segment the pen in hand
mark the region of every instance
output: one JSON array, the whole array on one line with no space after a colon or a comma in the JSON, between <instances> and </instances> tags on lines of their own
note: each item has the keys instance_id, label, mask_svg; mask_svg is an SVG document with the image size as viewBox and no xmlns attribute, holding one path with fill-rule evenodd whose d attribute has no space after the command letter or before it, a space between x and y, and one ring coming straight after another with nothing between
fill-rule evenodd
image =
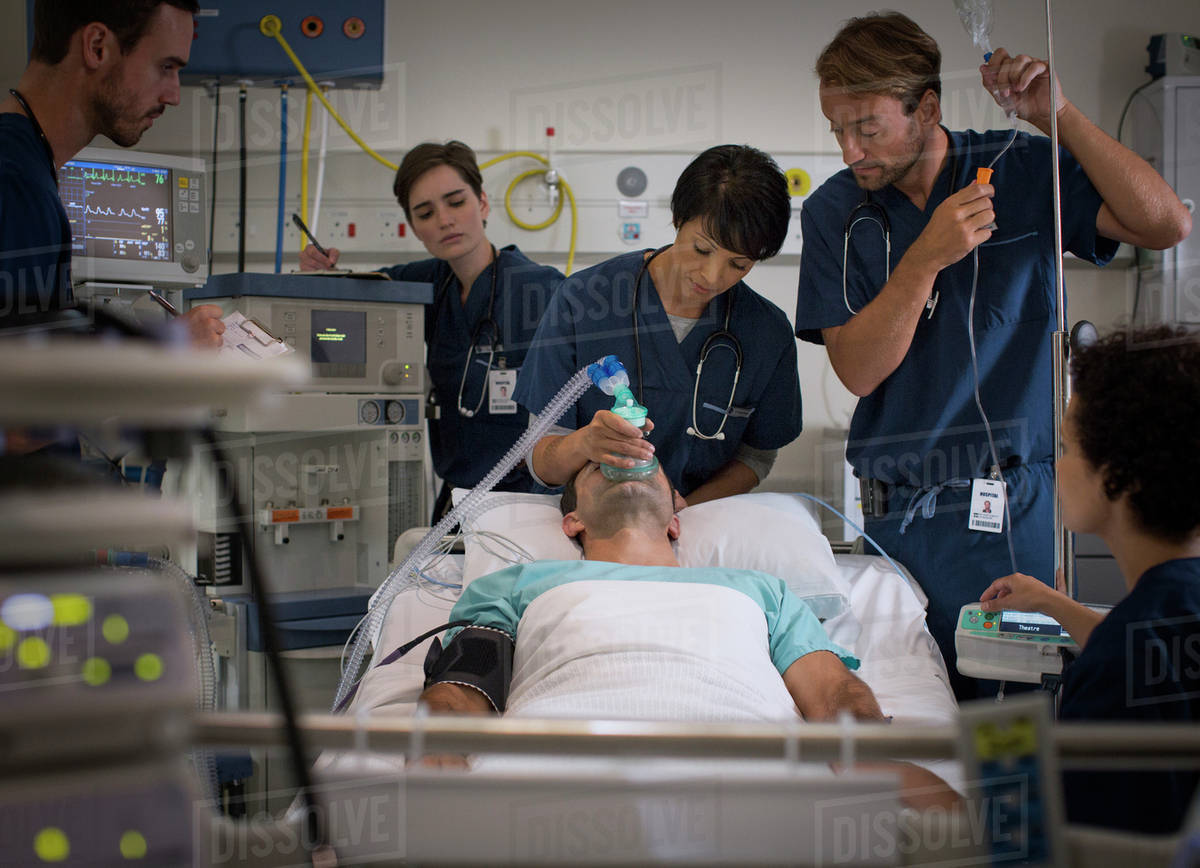
<instances>
[{"instance_id":1,"label":"pen in hand","mask_svg":"<svg viewBox=\"0 0 1200 868\"><path fill-rule=\"evenodd\" d=\"M182 313L161 294L151 289L146 291L148 296L171 316L187 327L192 344L198 347L220 347L222 343L221 335L225 330L225 325L221 317L221 310L219 306L206 304L191 308L186 315Z\"/></svg>"},{"instance_id":2,"label":"pen in hand","mask_svg":"<svg viewBox=\"0 0 1200 868\"><path fill-rule=\"evenodd\" d=\"M322 256L329 257L329 253L316 239L312 233L297 213L293 212L292 219L295 224L304 234L309 240L314 247Z\"/></svg>"},{"instance_id":3,"label":"pen in hand","mask_svg":"<svg viewBox=\"0 0 1200 868\"><path fill-rule=\"evenodd\" d=\"M153 290L147 290L147 295L171 315L171 316L176 317L180 316L180 311L163 296Z\"/></svg>"}]
</instances>

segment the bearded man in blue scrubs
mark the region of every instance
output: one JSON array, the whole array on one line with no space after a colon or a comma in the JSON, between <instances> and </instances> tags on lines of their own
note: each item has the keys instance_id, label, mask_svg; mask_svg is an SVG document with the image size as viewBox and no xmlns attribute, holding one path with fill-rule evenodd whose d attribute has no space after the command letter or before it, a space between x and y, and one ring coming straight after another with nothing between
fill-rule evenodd
<instances>
[{"instance_id":1,"label":"bearded man in blue scrubs","mask_svg":"<svg viewBox=\"0 0 1200 868\"><path fill-rule=\"evenodd\" d=\"M57 170L100 133L122 147L133 147L167 107L180 103L179 74L190 54L197 0L38 0L33 9L33 40L29 62L18 83L0 99L0 336L46 327L48 323L72 321L59 316L75 307L71 279L71 229L57 189ZM195 345L219 347L224 327L218 305L200 305L182 315Z\"/></svg>"},{"instance_id":2,"label":"bearded man in blue scrubs","mask_svg":"<svg viewBox=\"0 0 1200 868\"><path fill-rule=\"evenodd\" d=\"M851 19L816 61L821 105L849 168L832 177L806 201L802 217L803 245L795 326L798 337L825 345L837 376L858 398L846 454L861 482L868 533L912 571L930 596L928 624L945 657L959 699L979 696L981 685L956 673L953 641L955 615L997 577L1018 571L1044 577L1053 575L1053 464L1051 338L1055 324L1051 146L1048 138L1010 131L953 132L940 125L940 50L932 38L901 13ZM1159 250L1185 239L1192 225L1188 211L1153 168L1094 126L1051 82L1046 62L998 49L981 69L982 83L1002 107L1048 134L1053 110L1059 119L1063 248L1096 265L1110 262L1119 241ZM1006 494L1009 516L983 516L982 501ZM992 166L991 183L975 183L976 168Z\"/></svg>"}]
</instances>

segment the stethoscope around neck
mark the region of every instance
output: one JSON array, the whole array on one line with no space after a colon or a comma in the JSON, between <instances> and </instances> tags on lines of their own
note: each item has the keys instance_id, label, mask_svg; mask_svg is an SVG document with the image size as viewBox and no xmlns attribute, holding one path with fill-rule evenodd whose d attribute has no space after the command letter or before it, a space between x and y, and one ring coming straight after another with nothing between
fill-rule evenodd
<instances>
[{"instance_id":1,"label":"stethoscope around neck","mask_svg":"<svg viewBox=\"0 0 1200 868\"><path fill-rule=\"evenodd\" d=\"M854 206L847 217L844 228L842 268L842 285L844 305L852 316L860 312L851 307L848 300L848 254L850 239L855 226L863 221L875 223L879 228L885 245L885 271L883 283L890 279L891 235L890 223L885 208L878 202L872 199L870 190L866 190L863 200ZM953 191L958 167L958 156L952 152L950 156L948 187L948 193ZM939 291L935 288L925 305L927 318L932 318L939 298Z\"/></svg>"},{"instance_id":2,"label":"stethoscope around neck","mask_svg":"<svg viewBox=\"0 0 1200 868\"><path fill-rule=\"evenodd\" d=\"M865 194L864 199L852 208L846 220L844 228L842 271L843 300L846 308L853 315L858 313L848 302L848 252L851 235L856 225L865 221L877 224L882 234L885 247L885 267L884 284L890 277L891 234L889 221L886 211L882 205L872 199L869 189Z\"/></svg>"},{"instance_id":3,"label":"stethoscope around neck","mask_svg":"<svg viewBox=\"0 0 1200 868\"><path fill-rule=\"evenodd\" d=\"M493 244L491 266L490 295L487 313L478 322L472 332L461 377L456 400L457 410L460 416L471 419L480 411L487 391L487 380L485 376L478 400L473 409L463 406L463 395L470 367L475 360L475 354L486 329L489 334L487 361L487 368L490 372L496 352L501 348L499 344L499 328L494 318L494 307L496 296L498 268L498 259L496 250ZM438 315L441 299L444 299L455 276L452 269L439 288L438 293L439 304L435 304L434 314Z\"/></svg>"},{"instance_id":4,"label":"stethoscope around neck","mask_svg":"<svg viewBox=\"0 0 1200 868\"><path fill-rule=\"evenodd\" d=\"M14 88L9 88L8 92L19 104L27 116L45 150L56 185L58 185L58 168L55 161L53 147L24 95Z\"/></svg>"},{"instance_id":5,"label":"stethoscope around neck","mask_svg":"<svg viewBox=\"0 0 1200 868\"><path fill-rule=\"evenodd\" d=\"M729 417L743 364L743 352L739 339L729 330L734 298L730 293L727 303L723 327L713 332L703 343L696 369L691 406L691 424L686 430L687 434L701 440L725 440L723 429ZM735 355L735 368L731 387L720 425L713 434L705 434L700 430L697 414L698 388L704 364L710 352L719 347L731 352ZM637 316L637 306L640 284L652 261L673 245L667 245L654 251L650 257L644 258L635 280L632 301L632 323L638 384L638 401L644 405L642 364Z\"/></svg>"}]
</instances>

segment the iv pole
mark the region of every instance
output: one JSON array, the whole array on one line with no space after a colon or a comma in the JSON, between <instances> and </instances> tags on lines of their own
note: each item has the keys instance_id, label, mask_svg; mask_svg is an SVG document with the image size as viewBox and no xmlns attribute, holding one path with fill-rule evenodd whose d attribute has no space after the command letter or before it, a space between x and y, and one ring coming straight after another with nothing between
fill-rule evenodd
<instances>
[{"instance_id":1,"label":"iv pole","mask_svg":"<svg viewBox=\"0 0 1200 868\"><path fill-rule=\"evenodd\" d=\"M1057 81L1053 45L1051 0L1046 0L1047 63L1050 82L1051 116L1052 199L1053 205L1055 257L1054 265L1057 305L1057 328L1052 337L1052 357L1054 400L1053 433L1056 465L1062 454L1062 424L1070 394L1070 384L1068 363L1069 334L1067 329L1063 267L1061 200L1057 113ZM1075 595L1075 567L1070 533L1064 526L1061 498L1056 474L1054 486L1055 522L1055 565L1063 572L1066 594L1073 599Z\"/></svg>"}]
</instances>

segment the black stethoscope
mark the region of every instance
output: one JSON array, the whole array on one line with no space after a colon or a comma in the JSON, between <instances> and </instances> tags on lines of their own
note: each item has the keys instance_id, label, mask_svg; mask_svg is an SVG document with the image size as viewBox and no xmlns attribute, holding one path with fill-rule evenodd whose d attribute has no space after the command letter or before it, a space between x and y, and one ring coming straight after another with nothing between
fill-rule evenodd
<instances>
[{"instance_id":1,"label":"black stethoscope","mask_svg":"<svg viewBox=\"0 0 1200 868\"><path fill-rule=\"evenodd\" d=\"M503 351L499 341L499 328L494 318L494 307L496 296L498 265L498 257L494 244L492 247L490 298L486 315L479 320L472 333L457 395L457 411L462 417L471 418L478 413L482 406L487 390L487 378L485 377L478 401L472 410L463 406L463 395L470 367L475 360L475 355L486 328L489 334L487 358L487 370L491 370L492 363L497 351ZM451 283L455 278L453 270L444 280L438 291L438 302L435 306L435 313L440 310L441 302L445 297Z\"/></svg>"},{"instance_id":2,"label":"black stethoscope","mask_svg":"<svg viewBox=\"0 0 1200 868\"><path fill-rule=\"evenodd\" d=\"M58 173L54 157L53 148L48 138L24 96L14 88L9 88L8 92L15 98L28 117L46 152L55 181L57 187L58 181Z\"/></svg>"},{"instance_id":3,"label":"black stethoscope","mask_svg":"<svg viewBox=\"0 0 1200 868\"><path fill-rule=\"evenodd\" d=\"M729 330L734 298L730 293L727 303L723 327L713 332L703 343L696 370L691 407L692 424L686 430L687 434L702 440L725 440L723 429L728 419L732 406L743 363L743 354L740 340ZM697 414L698 388L703 367L709 353L715 348L723 348L735 353L735 368L728 400L725 407L720 425L713 434L705 434L700 431ZM652 261L660 254L669 249L673 245L666 245L653 252L650 257L644 258L635 280L632 302L632 320L638 387L638 399L644 406L642 365L637 317L637 300L641 281Z\"/></svg>"},{"instance_id":4,"label":"black stethoscope","mask_svg":"<svg viewBox=\"0 0 1200 868\"><path fill-rule=\"evenodd\" d=\"M866 190L863 201L853 207L845 221L844 230L842 272L843 301L848 311L853 315L859 312L851 307L848 300L847 274L848 252L850 238L855 225L863 221L874 222L880 229L885 244L885 269L884 284L890 277L891 235L890 222L883 206L872 199L870 190ZM957 154L952 152L950 156L950 170L948 182L949 192L953 191L958 165ZM927 318L932 318L941 293L935 288L925 305Z\"/></svg>"},{"instance_id":5,"label":"black stethoscope","mask_svg":"<svg viewBox=\"0 0 1200 868\"><path fill-rule=\"evenodd\" d=\"M848 270L848 251L851 234L857 224L864 221L873 222L879 226L885 245L885 271L884 284L890 277L891 234L890 222L885 209L871 198L871 193L867 189L863 200L854 206L847 217L844 228L842 275L843 301L848 311L853 315L859 313L849 305L847 280Z\"/></svg>"}]
</instances>

